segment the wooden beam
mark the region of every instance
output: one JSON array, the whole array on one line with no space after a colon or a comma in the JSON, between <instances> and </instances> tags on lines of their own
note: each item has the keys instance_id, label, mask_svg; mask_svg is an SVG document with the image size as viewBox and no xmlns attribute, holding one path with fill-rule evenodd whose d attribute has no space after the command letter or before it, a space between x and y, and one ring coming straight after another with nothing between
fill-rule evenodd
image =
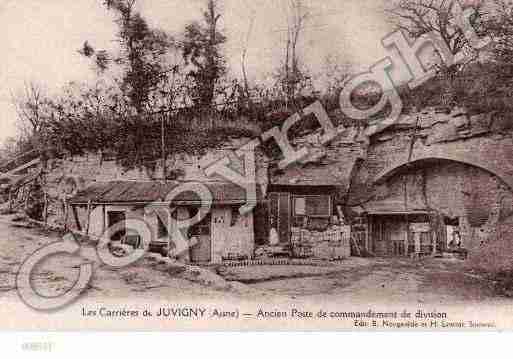
<instances>
[{"instance_id":1,"label":"wooden beam","mask_svg":"<svg viewBox=\"0 0 513 359\"><path fill-rule=\"evenodd\" d=\"M82 229L78 216L77 212L76 207L72 205L72 209L75 221L78 231L81 231Z\"/></svg>"},{"instance_id":2,"label":"wooden beam","mask_svg":"<svg viewBox=\"0 0 513 359\"><path fill-rule=\"evenodd\" d=\"M39 158L37 158L14 169L6 173L8 175L12 175L29 168L34 166L40 163L41 162Z\"/></svg>"},{"instance_id":3,"label":"wooden beam","mask_svg":"<svg viewBox=\"0 0 513 359\"><path fill-rule=\"evenodd\" d=\"M367 216L365 216L365 249L367 252L371 252L369 242L370 236L369 229L369 217Z\"/></svg>"},{"instance_id":4,"label":"wooden beam","mask_svg":"<svg viewBox=\"0 0 513 359\"><path fill-rule=\"evenodd\" d=\"M86 236L89 235L90 225L90 219L92 208L92 203L90 199L87 206L87 211L86 228Z\"/></svg>"},{"instance_id":5,"label":"wooden beam","mask_svg":"<svg viewBox=\"0 0 513 359\"><path fill-rule=\"evenodd\" d=\"M408 217L407 213L404 217L405 228L405 232L404 247L405 245L404 252L404 256L408 257L408 249L409 243L408 236L409 228Z\"/></svg>"},{"instance_id":6,"label":"wooden beam","mask_svg":"<svg viewBox=\"0 0 513 359\"><path fill-rule=\"evenodd\" d=\"M45 224L47 224L48 216L48 196L45 190L44 192L44 203L43 216L43 220Z\"/></svg>"},{"instance_id":7,"label":"wooden beam","mask_svg":"<svg viewBox=\"0 0 513 359\"><path fill-rule=\"evenodd\" d=\"M28 205L30 197L30 188L27 184L25 187L24 193L25 192L24 206L24 210L26 213L28 209Z\"/></svg>"},{"instance_id":8,"label":"wooden beam","mask_svg":"<svg viewBox=\"0 0 513 359\"><path fill-rule=\"evenodd\" d=\"M12 190L9 190L9 211L12 211L13 207L13 194Z\"/></svg>"},{"instance_id":9,"label":"wooden beam","mask_svg":"<svg viewBox=\"0 0 513 359\"><path fill-rule=\"evenodd\" d=\"M64 208L64 229L67 230L68 228L68 218L69 206L66 199L63 200Z\"/></svg>"},{"instance_id":10,"label":"wooden beam","mask_svg":"<svg viewBox=\"0 0 513 359\"><path fill-rule=\"evenodd\" d=\"M373 235L373 217L369 215L367 215L367 251L372 252L373 252L373 240L374 242Z\"/></svg>"},{"instance_id":11,"label":"wooden beam","mask_svg":"<svg viewBox=\"0 0 513 359\"><path fill-rule=\"evenodd\" d=\"M106 229L106 207L104 204L102 207L102 224L101 235L103 236L104 233Z\"/></svg>"}]
</instances>

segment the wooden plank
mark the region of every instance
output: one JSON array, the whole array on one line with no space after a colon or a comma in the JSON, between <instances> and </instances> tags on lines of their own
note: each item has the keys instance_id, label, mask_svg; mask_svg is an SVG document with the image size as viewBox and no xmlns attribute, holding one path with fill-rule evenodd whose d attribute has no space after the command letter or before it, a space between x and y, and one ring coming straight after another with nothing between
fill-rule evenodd
<instances>
[{"instance_id":1,"label":"wooden plank","mask_svg":"<svg viewBox=\"0 0 513 359\"><path fill-rule=\"evenodd\" d=\"M415 249L415 253L416 255L420 255L421 249L421 240L420 236L421 236L420 232L414 232L414 237Z\"/></svg>"},{"instance_id":2,"label":"wooden plank","mask_svg":"<svg viewBox=\"0 0 513 359\"><path fill-rule=\"evenodd\" d=\"M48 216L48 197L46 191L44 191L44 203L43 216L43 220L45 224L47 224Z\"/></svg>"},{"instance_id":3,"label":"wooden plank","mask_svg":"<svg viewBox=\"0 0 513 359\"><path fill-rule=\"evenodd\" d=\"M374 239L373 232L374 228L373 227L373 218L372 216L368 216L367 219L367 251L372 252L374 252L375 251L373 247L374 247L373 242L374 244Z\"/></svg>"},{"instance_id":4,"label":"wooden plank","mask_svg":"<svg viewBox=\"0 0 513 359\"><path fill-rule=\"evenodd\" d=\"M353 242L353 246L354 245L357 256L361 256L361 252L360 247L357 240L355 239L353 233L350 237L352 242Z\"/></svg>"},{"instance_id":5,"label":"wooden plank","mask_svg":"<svg viewBox=\"0 0 513 359\"><path fill-rule=\"evenodd\" d=\"M272 228L274 228L277 232L278 230L278 202L279 194L277 193L269 193L269 209L268 213L269 217L269 233Z\"/></svg>"},{"instance_id":6,"label":"wooden plank","mask_svg":"<svg viewBox=\"0 0 513 359\"><path fill-rule=\"evenodd\" d=\"M404 246L405 246L404 251L404 255L407 256L408 256L408 252L409 242L408 238L409 228L409 224L408 215L405 215L404 222L405 229L405 233Z\"/></svg>"},{"instance_id":7,"label":"wooden plank","mask_svg":"<svg viewBox=\"0 0 513 359\"><path fill-rule=\"evenodd\" d=\"M39 164L41 162L39 158L33 160L18 167L6 173L8 175L12 175L29 168Z\"/></svg>"},{"instance_id":8,"label":"wooden plank","mask_svg":"<svg viewBox=\"0 0 513 359\"><path fill-rule=\"evenodd\" d=\"M77 211L75 206L72 206L72 209L76 226L77 226L78 231L82 231L81 225L78 216Z\"/></svg>"},{"instance_id":9,"label":"wooden plank","mask_svg":"<svg viewBox=\"0 0 513 359\"><path fill-rule=\"evenodd\" d=\"M24 207L25 213L28 209L28 205L30 197L30 188L27 184L25 187L25 192Z\"/></svg>"},{"instance_id":10,"label":"wooden plank","mask_svg":"<svg viewBox=\"0 0 513 359\"><path fill-rule=\"evenodd\" d=\"M90 225L90 219L92 208L91 200L89 200L88 203L87 210L86 227L86 236L89 235Z\"/></svg>"},{"instance_id":11,"label":"wooden plank","mask_svg":"<svg viewBox=\"0 0 513 359\"><path fill-rule=\"evenodd\" d=\"M278 220L278 231L280 243L284 244L288 244L290 242L291 208L291 204L290 193L279 193Z\"/></svg>"},{"instance_id":12,"label":"wooden plank","mask_svg":"<svg viewBox=\"0 0 513 359\"><path fill-rule=\"evenodd\" d=\"M9 190L9 211L12 211L13 207L13 194L12 190Z\"/></svg>"},{"instance_id":13,"label":"wooden plank","mask_svg":"<svg viewBox=\"0 0 513 359\"><path fill-rule=\"evenodd\" d=\"M67 224L68 218L68 213L69 209L68 208L68 204L66 200L64 200L64 229L67 230L68 228L68 222Z\"/></svg>"},{"instance_id":14,"label":"wooden plank","mask_svg":"<svg viewBox=\"0 0 513 359\"><path fill-rule=\"evenodd\" d=\"M102 207L102 223L101 234L103 235L106 229L106 207L104 204Z\"/></svg>"}]
</instances>

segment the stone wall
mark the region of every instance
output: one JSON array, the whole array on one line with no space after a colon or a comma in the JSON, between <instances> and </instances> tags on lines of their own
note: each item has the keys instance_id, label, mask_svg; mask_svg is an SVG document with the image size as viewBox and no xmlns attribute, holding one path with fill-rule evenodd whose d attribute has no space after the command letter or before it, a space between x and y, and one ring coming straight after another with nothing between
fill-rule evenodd
<instances>
[{"instance_id":1,"label":"stone wall","mask_svg":"<svg viewBox=\"0 0 513 359\"><path fill-rule=\"evenodd\" d=\"M120 180L151 180L151 174L147 171L139 169L127 170L120 166L113 160L103 160L101 155L97 154L90 154L83 156L78 156L52 159L47 162L44 170L45 176L45 191L47 192L49 200L48 213L48 222L53 224L64 225L65 217L65 213L64 200L74 194L78 190L82 189L95 182L102 182ZM72 219L68 213L68 221Z\"/></svg>"},{"instance_id":2,"label":"stone wall","mask_svg":"<svg viewBox=\"0 0 513 359\"><path fill-rule=\"evenodd\" d=\"M293 228L291 239L292 255L297 258L312 258L330 260L341 259L350 257L351 253L350 239L351 233L350 226L340 226L334 225L323 231L311 231L307 229L297 228Z\"/></svg>"},{"instance_id":3,"label":"stone wall","mask_svg":"<svg viewBox=\"0 0 513 359\"><path fill-rule=\"evenodd\" d=\"M448 115L429 109L423 112L402 116L394 126L369 138L364 137L364 127L348 127L326 145L320 145L318 131L293 140L294 145L308 147L313 154L294 166L322 166L330 170L347 199L348 208L360 213L371 205L381 205L398 208L431 208L450 218L461 218L462 227L467 223L469 236L483 238L476 233L485 233L489 237L496 233L504 233L500 224L509 219L513 212L512 198L513 180L513 141L511 119L490 114L484 114L471 116L459 109ZM80 157L50 160L47 164L46 189L51 199L49 214L52 222L62 217L62 198L74 190L66 182L71 177L76 186L82 188L95 181L130 180L149 180L162 177L163 170L157 165L155 170L137 169L128 171L117 165L115 161L102 159L100 155L91 154ZM219 176L205 178L204 171L208 166L222 158L229 157L231 169L243 174L244 170L242 159L234 154L249 138L233 140L217 148L209 150L205 157L181 153L170 156L166 164L167 175L175 179L192 181L227 180ZM270 161L257 149L257 182L265 193L269 181L268 170L276 160Z\"/></svg>"},{"instance_id":4,"label":"stone wall","mask_svg":"<svg viewBox=\"0 0 513 359\"><path fill-rule=\"evenodd\" d=\"M460 218L460 224L467 227L468 237L479 242L494 236L502 223L513 214L513 133L508 129L509 123L502 118L494 118L493 114L470 116L464 113L448 115L427 111L419 114L401 118L395 127L373 136L370 140L367 151L368 155L355 172L349 196L349 205L360 212L373 208L404 210L423 209L432 209L449 218Z\"/></svg>"},{"instance_id":5,"label":"stone wall","mask_svg":"<svg viewBox=\"0 0 513 359\"><path fill-rule=\"evenodd\" d=\"M120 165L113 159L104 159L102 155L90 153L86 155L51 159L44 165L45 181L45 190L48 194L50 201L48 211L49 223L64 225L64 211L63 200L70 196L78 190L82 189L95 182L122 181L146 181L163 178L163 171L159 163L154 169L144 168L137 168L128 170ZM183 153L178 153L168 156L166 165L168 180L197 181L201 182L216 181L228 181L224 178L217 175L207 177L204 171L208 166L225 157L230 158L230 168L244 175L244 165L243 158L239 157L234 153L249 139L235 139L218 148L212 149L202 156ZM257 182L262 188L262 193L266 192L268 180L267 173L267 161L261 151L257 151Z\"/></svg>"}]
</instances>

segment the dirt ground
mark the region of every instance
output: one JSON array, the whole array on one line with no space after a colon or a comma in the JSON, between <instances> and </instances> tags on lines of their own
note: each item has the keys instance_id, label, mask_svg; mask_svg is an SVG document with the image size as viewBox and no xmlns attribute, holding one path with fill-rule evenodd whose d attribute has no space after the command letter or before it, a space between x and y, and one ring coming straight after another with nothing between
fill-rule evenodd
<instances>
[{"instance_id":1,"label":"dirt ground","mask_svg":"<svg viewBox=\"0 0 513 359\"><path fill-rule=\"evenodd\" d=\"M341 300L354 303L376 302L387 303L415 303L448 304L481 303L508 300L495 296L492 283L481 277L471 274L465 267L465 263L458 260L429 259L415 260L394 258L380 259L359 259L355 262L351 258L345 265L335 264L331 271L324 275L302 276L294 278L260 281L248 284L253 288L268 292L293 298L309 299L323 301L337 301Z\"/></svg>"},{"instance_id":2,"label":"dirt ground","mask_svg":"<svg viewBox=\"0 0 513 359\"><path fill-rule=\"evenodd\" d=\"M492 283L466 270L464 261L436 259L413 260L407 259L373 259L353 258L325 267L303 266L260 266L225 268L218 269L219 275L208 269L191 267L170 267L150 257L132 266L121 269L112 269L101 263L97 257L95 247L83 245L79 256L59 256L51 258L38 269L35 276L35 287L42 294L49 296L59 294L71 286L77 275L79 265L85 262L94 263L94 277L85 295L90 299L101 298L155 298L163 300L172 300L192 298L227 299L234 300L246 298L257 299L281 297L291 299L308 299L335 303L346 302L350 303L373 302L393 303L402 302L414 304L421 303L459 304L509 302L507 298L501 298L494 294ZM0 297L13 297L17 296L15 286L16 274L23 261L31 254L43 246L61 239L57 234L39 229L14 226L4 221L0 221Z\"/></svg>"},{"instance_id":3,"label":"dirt ground","mask_svg":"<svg viewBox=\"0 0 513 359\"><path fill-rule=\"evenodd\" d=\"M125 268L115 269L101 263L93 246L89 245L82 245L79 256L59 255L50 258L33 272L34 288L41 294L47 296L55 296L61 294L71 287L77 277L80 264L85 263L93 263L94 272L90 285L85 294L91 300L98 298L155 298L176 300L199 297L217 298L238 295L239 290L236 283L232 285L209 270L197 268L197 272L185 271L181 268L170 268L150 258L145 259ZM19 227L0 220L0 297L16 297L16 275L24 260L37 250L48 244L61 240L58 234L36 228ZM242 291L252 289L243 287Z\"/></svg>"}]
</instances>

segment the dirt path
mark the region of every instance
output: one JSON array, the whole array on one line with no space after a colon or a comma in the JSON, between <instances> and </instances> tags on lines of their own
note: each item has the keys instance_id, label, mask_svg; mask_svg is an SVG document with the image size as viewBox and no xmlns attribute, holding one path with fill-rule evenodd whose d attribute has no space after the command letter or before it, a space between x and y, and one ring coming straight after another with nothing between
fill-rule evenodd
<instances>
[{"instance_id":1,"label":"dirt path","mask_svg":"<svg viewBox=\"0 0 513 359\"><path fill-rule=\"evenodd\" d=\"M83 245L78 256L60 255L48 258L33 274L33 279L34 288L41 294L47 296L55 296L61 294L71 287L78 275L78 269L82 263L92 263L94 270L90 286L84 295L89 300L112 298L156 298L164 300L183 300L189 298L232 298L238 295L245 295L244 289L229 291L221 285L205 285L186 278L170 274L165 266L161 265L157 262L146 259L128 267L120 269L111 268L101 263L96 253L96 249L89 245ZM55 233L34 228L18 227L0 220L0 297L16 299L16 276L21 265L32 253L47 245L60 240L59 236Z\"/></svg>"},{"instance_id":2,"label":"dirt path","mask_svg":"<svg viewBox=\"0 0 513 359\"><path fill-rule=\"evenodd\" d=\"M464 262L435 259L427 259L420 261L405 259L375 259L369 261L366 266L356 266L350 270L343 270L320 277L296 278L256 283L250 287L295 299L305 299L317 301L359 303L426 303L454 305L453 304L495 302L512 302L508 299L498 297L494 294L491 283L483 279L468 274L464 267Z\"/></svg>"},{"instance_id":3,"label":"dirt path","mask_svg":"<svg viewBox=\"0 0 513 359\"><path fill-rule=\"evenodd\" d=\"M194 299L214 299L235 301L245 299L281 298L297 300L301 299L326 302L365 303L437 303L441 304L502 303L512 301L495 296L490 282L468 275L464 268L464 262L433 259L418 261L403 259L369 259L353 258L339 263L332 267L270 266L260 266L229 270L224 275L231 280L239 278L249 284L245 285L235 282L227 285L221 277L220 284L208 285L190 278L171 273L156 262L147 260L123 269L112 269L102 264L97 257L95 247L83 246L79 256L59 256L48 259L35 273L35 287L40 293L49 296L60 294L72 285L77 275L80 264L86 262L93 263L95 270L90 287L85 294L87 300L111 298L156 299L167 301ZM15 285L16 274L23 261L32 253L44 246L61 239L54 233L14 226L0 221L0 297L17 297Z\"/></svg>"}]
</instances>

